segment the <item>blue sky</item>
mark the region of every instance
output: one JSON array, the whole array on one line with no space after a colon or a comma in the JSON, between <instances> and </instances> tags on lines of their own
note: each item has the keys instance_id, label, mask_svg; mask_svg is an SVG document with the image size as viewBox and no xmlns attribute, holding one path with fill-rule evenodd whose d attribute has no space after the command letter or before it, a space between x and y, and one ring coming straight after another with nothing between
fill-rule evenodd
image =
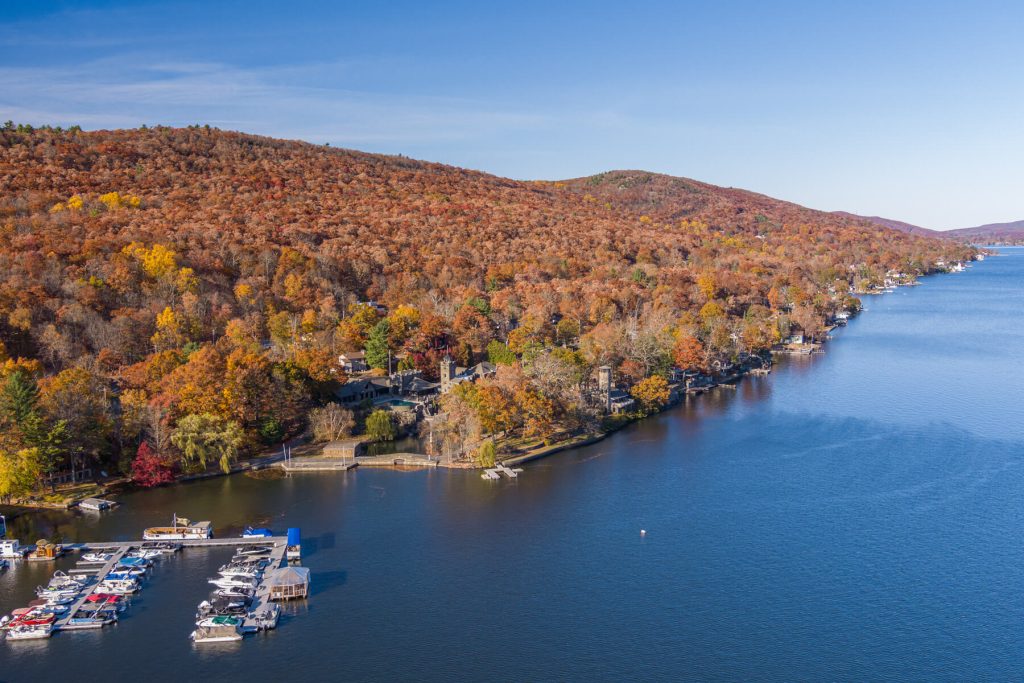
<instances>
[{"instance_id":1,"label":"blue sky","mask_svg":"<svg viewBox=\"0 0 1024 683\"><path fill-rule=\"evenodd\" d=\"M822 209L881 215L939 229L1024 218L1021 189L1024 185L1024 3L968 2L559 2L213 2L22 2L0 13L0 120L100 128L207 123L218 127L445 162L516 178L569 178L620 168L639 168L748 189Z\"/></svg>"}]
</instances>

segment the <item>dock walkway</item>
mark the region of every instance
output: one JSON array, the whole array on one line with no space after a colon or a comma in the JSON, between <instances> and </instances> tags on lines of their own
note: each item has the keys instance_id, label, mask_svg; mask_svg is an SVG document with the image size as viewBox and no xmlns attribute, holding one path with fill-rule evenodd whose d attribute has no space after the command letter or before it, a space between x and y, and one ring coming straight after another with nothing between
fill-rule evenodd
<instances>
[{"instance_id":1,"label":"dock walkway","mask_svg":"<svg viewBox=\"0 0 1024 683\"><path fill-rule=\"evenodd\" d=\"M109 573L131 548L129 543L116 549L110 560L103 564L84 571L76 571L75 574L83 574L88 571L88 581L82 591L63 616L54 622L53 630L57 631L67 629L69 622L84 604L87 598L92 592L94 584L98 582Z\"/></svg>"},{"instance_id":2,"label":"dock walkway","mask_svg":"<svg viewBox=\"0 0 1024 683\"><path fill-rule=\"evenodd\" d=\"M270 537L246 538L237 537L233 538L185 539L170 539L163 541L146 541L142 540L107 542L86 542L63 544L64 549L81 551L90 550L103 550L139 548L145 543L160 542L165 542L181 544L183 548L198 547L229 547L247 545L269 545L286 544L287 538L283 536L268 536Z\"/></svg>"},{"instance_id":3,"label":"dock walkway","mask_svg":"<svg viewBox=\"0 0 1024 683\"><path fill-rule=\"evenodd\" d=\"M264 572L263 578L258 586L254 597L242 626L243 633L251 633L259 630L257 619L252 616L261 613L270 601L271 579L285 564L285 556L287 545L286 540L276 536L279 540L271 550L270 564Z\"/></svg>"}]
</instances>

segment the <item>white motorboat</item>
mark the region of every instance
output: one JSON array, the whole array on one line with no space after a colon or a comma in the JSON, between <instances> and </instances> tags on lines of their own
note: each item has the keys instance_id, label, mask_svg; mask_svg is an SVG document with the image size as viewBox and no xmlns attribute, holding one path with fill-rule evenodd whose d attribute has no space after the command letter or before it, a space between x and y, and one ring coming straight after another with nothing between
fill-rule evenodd
<instances>
[{"instance_id":1,"label":"white motorboat","mask_svg":"<svg viewBox=\"0 0 1024 683\"><path fill-rule=\"evenodd\" d=\"M50 638L53 629L52 625L29 626L17 626L8 630L7 637L8 640L20 640L41 639Z\"/></svg>"},{"instance_id":2,"label":"white motorboat","mask_svg":"<svg viewBox=\"0 0 1024 683\"><path fill-rule=\"evenodd\" d=\"M58 615L62 615L68 612L69 608L67 603L63 604L58 604L52 603L48 601L43 607L46 611Z\"/></svg>"},{"instance_id":3,"label":"white motorboat","mask_svg":"<svg viewBox=\"0 0 1024 683\"><path fill-rule=\"evenodd\" d=\"M276 629L281 613L281 609L279 605L271 603L267 605L258 611L251 612L249 616L255 623L257 631Z\"/></svg>"},{"instance_id":4,"label":"white motorboat","mask_svg":"<svg viewBox=\"0 0 1024 683\"><path fill-rule=\"evenodd\" d=\"M125 556L125 559L141 559L150 562L163 559L165 551L153 549L141 549L132 551Z\"/></svg>"},{"instance_id":5,"label":"white motorboat","mask_svg":"<svg viewBox=\"0 0 1024 683\"><path fill-rule=\"evenodd\" d=\"M80 592L80 588L53 588L37 587L36 592L37 597L45 599L49 601L61 601L67 599L74 599Z\"/></svg>"},{"instance_id":6,"label":"white motorboat","mask_svg":"<svg viewBox=\"0 0 1024 683\"><path fill-rule=\"evenodd\" d=\"M50 597L46 597L46 604L51 606L58 605L66 605L74 602L77 596L77 592L76 594Z\"/></svg>"},{"instance_id":7,"label":"white motorboat","mask_svg":"<svg viewBox=\"0 0 1024 683\"><path fill-rule=\"evenodd\" d=\"M251 589L255 588L258 584L257 580L253 578L236 576L223 576L217 578L211 579L207 582L220 588L244 588Z\"/></svg>"},{"instance_id":8,"label":"white motorboat","mask_svg":"<svg viewBox=\"0 0 1024 683\"><path fill-rule=\"evenodd\" d=\"M133 579L107 578L100 582L93 591L93 593L103 593L115 595L125 595L137 592L140 588L139 583Z\"/></svg>"},{"instance_id":9,"label":"white motorboat","mask_svg":"<svg viewBox=\"0 0 1024 683\"><path fill-rule=\"evenodd\" d=\"M236 599L243 599L252 598L255 594L255 587L232 587L230 588L219 588L213 592L213 596L217 598Z\"/></svg>"},{"instance_id":10,"label":"white motorboat","mask_svg":"<svg viewBox=\"0 0 1024 683\"><path fill-rule=\"evenodd\" d=\"M84 584L82 580L68 575L68 574L62 571L58 570L53 575L48 584L48 588L55 589L66 588L81 588Z\"/></svg>"},{"instance_id":11,"label":"white motorboat","mask_svg":"<svg viewBox=\"0 0 1024 683\"><path fill-rule=\"evenodd\" d=\"M114 557L114 553L98 552L90 552L82 555L81 561L87 563L105 563L109 561Z\"/></svg>"},{"instance_id":12,"label":"white motorboat","mask_svg":"<svg viewBox=\"0 0 1024 683\"><path fill-rule=\"evenodd\" d=\"M128 578L132 577L141 578L145 576L147 572L146 567L131 567L121 566L114 568L110 573L106 574L108 578Z\"/></svg>"},{"instance_id":13,"label":"white motorboat","mask_svg":"<svg viewBox=\"0 0 1024 683\"><path fill-rule=\"evenodd\" d=\"M261 577L263 573L263 569L260 565L238 564L230 564L221 567L218 572L225 577L240 577L244 578L257 579Z\"/></svg>"}]
</instances>

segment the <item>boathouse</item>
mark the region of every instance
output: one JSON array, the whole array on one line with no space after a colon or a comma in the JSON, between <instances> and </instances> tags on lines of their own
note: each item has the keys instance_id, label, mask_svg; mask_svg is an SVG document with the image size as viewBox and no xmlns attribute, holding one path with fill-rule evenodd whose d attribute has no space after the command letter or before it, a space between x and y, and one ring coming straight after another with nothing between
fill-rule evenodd
<instances>
[{"instance_id":1,"label":"boathouse","mask_svg":"<svg viewBox=\"0 0 1024 683\"><path fill-rule=\"evenodd\" d=\"M325 445L321 454L326 457L345 458L353 458L364 454L366 443L364 439L357 437L333 441Z\"/></svg>"},{"instance_id":2,"label":"boathouse","mask_svg":"<svg viewBox=\"0 0 1024 683\"><path fill-rule=\"evenodd\" d=\"M269 587L269 599L274 601L307 598L310 580L310 572L308 568L287 566L276 570L266 581Z\"/></svg>"}]
</instances>

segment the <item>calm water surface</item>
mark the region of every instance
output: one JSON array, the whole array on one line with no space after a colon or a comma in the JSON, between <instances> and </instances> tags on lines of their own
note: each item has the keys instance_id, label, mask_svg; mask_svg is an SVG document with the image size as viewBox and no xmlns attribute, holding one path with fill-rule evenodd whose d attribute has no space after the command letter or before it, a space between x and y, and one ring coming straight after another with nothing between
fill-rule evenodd
<instances>
[{"instance_id":1,"label":"calm water surface","mask_svg":"<svg viewBox=\"0 0 1024 683\"><path fill-rule=\"evenodd\" d=\"M60 532L70 539L136 539L144 526L168 521L172 513L213 520L223 536L252 521L302 528L314 591L307 603L291 605L278 630L234 645L197 648L188 641L195 606L209 591L206 582L229 552L189 550L162 565L118 626L98 632L62 633L45 642L0 643L0 681L121 680L178 681L227 676L295 680L624 680L1019 680L1024 674L1024 319L1024 250L1009 250L960 274L926 278L922 286L864 300L869 311L838 333L825 355L783 363L769 378L745 379L736 390L719 389L595 445L530 465L518 481L484 482L477 473L363 471L266 481L235 477L125 496L115 513L23 517L11 531L25 541ZM22 564L0 578L0 609L23 606L54 568Z\"/></svg>"}]
</instances>

